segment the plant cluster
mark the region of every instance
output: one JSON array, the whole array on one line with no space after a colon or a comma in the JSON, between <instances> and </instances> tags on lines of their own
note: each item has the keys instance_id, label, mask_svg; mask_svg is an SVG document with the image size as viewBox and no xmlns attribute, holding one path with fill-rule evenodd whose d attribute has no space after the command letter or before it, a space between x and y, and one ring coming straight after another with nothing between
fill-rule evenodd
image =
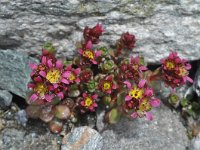
<instances>
[{"instance_id":1,"label":"plant cluster","mask_svg":"<svg viewBox=\"0 0 200 150\"><path fill-rule=\"evenodd\" d=\"M105 47L99 47L100 37L105 31L100 23L92 28L86 26L83 32L83 40L77 44L77 54L72 61L64 61L56 59L56 51L52 44L48 43L43 47L42 54L40 57L40 62L37 64L33 63L29 65L32 69L31 76L32 81L27 85L31 90L28 100L29 105L26 110L30 118L39 118L45 122L49 123L49 127L52 132L58 133L62 130L63 124L67 121L75 124L80 121L81 115L93 114L97 113L97 109L103 109L106 111L105 116L105 122L111 123L116 123L123 115L131 118L140 118L145 117L149 120L153 119L151 112L152 108L160 106L160 100L155 97L154 91L152 85L153 81L162 79L166 85L174 89L175 88L184 85L188 81L193 82L188 76L191 67L186 60L182 59L174 52L170 54L167 58L161 60L162 65L154 71L150 71L145 64L143 57L137 56L135 57L131 56L129 57L130 52L134 49L136 41L135 36L127 32L122 34L119 40L117 41L115 50Z\"/></svg>"}]
</instances>

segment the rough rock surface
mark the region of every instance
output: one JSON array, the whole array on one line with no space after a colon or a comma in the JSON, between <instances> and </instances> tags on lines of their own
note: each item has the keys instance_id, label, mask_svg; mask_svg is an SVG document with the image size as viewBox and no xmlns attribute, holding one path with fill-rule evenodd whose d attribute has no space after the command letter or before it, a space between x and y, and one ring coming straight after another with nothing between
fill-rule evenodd
<instances>
[{"instance_id":1,"label":"rough rock surface","mask_svg":"<svg viewBox=\"0 0 200 150\"><path fill-rule=\"evenodd\" d=\"M13 128L6 128L0 132L0 149L3 150L43 150L59 150L59 145L57 144L57 140L55 136L50 133L46 133L42 135L43 134L34 133L33 130L28 132L25 130Z\"/></svg>"},{"instance_id":2,"label":"rough rock surface","mask_svg":"<svg viewBox=\"0 0 200 150\"><path fill-rule=\"evenodd\" d=\"M103 139L103 150L133 150L131 149L138 150L174 150L185 150L189 145L189 141L186 134L186 129L185 129L180 121L180 119L176 113L171 112L171 110L162 104L160 108L153 110L154 118L154 120L150 122L144 119L130 120L124 119L119 122L120 123L113 126L108 130L106 130L102 133Z\"/></svg>"},{"instance_id":3,"label":"rough rock surface","mask_svg":"<svg viewBox=\"0 0 200 150\"><path fill-rule=\"evenodd\" d=\"M61 146L61 150L101 150L102 148L103 140L102 142L102 137L97 131L86 126L82 127L80 127L76 128L63 139L63 145Z\"/></svg>"},{"instance_id":4,"label":"rough rock surface","mask_svg":"<svg viewBox=\"0 0 200 150\"><path fill-rule=\"evenodd\" d=\"M17 0L13 1L7 0L0 0L0 49L13 49L19 51L25 51L30 54L38 54L42 44L47 41L52 41L58 49L59 55L63 55L70 58L74 55L75 45L74 47L75 42L81 38L82 34L81 32L86 25L92 26L101 21L105 26L106 32L102 39L105 44L113 45L115 40L119 38L120 34L125 31L128 31L136 35L137 39L137 44L135 49L135 53L143 54L146 60L151 63L158 62L163 56L167 56L170 50L178 51L180 55L190 60L195 60L200 59L200 27L199 29L200 21L200 0L116 0L96 0L94 1L88 0Z\"/></svg>"},{"instance_id":5,"label":"rough rock surface","mask_svg":"<svg viewBox=\"0 0 200 150\"><path fill-rule=\"evenodd\" d=\"M195 91L199 98L200 100L200 64L199 62L199 66L197 71L195 77L193 85L194 92Z\"/></svg>"},{"instance_id":6,"label":"rough rock surface","mask_svg":"<svg viewBox=\"0 0 200 150\"><path fill-rule=\"evenodd\" d=\"M30 57L24 53L10 50L2 50L4 51L0 51L0 88L11 92L17 95L25 98L28 90L27 88L27 84L30 80L30 72L31 70L28 65L31 62L35 62L36 60Z\"/></svg>"},{"instance_id":7,"label":"rough rock surface","mask_svg":"<svg viewBox=\"0 0 200 150\"><path fill-rule=\"evenodd\" d=\"M200 133L199 135L191 140L191 146L189 150L199 150L200 148Z\"/></svg>"},{"instance_id":8,"label":"rough rock surface","mask_svg":"<svg viewBox=\"0 0 200 150\"><path fill-rule=\"evenodd\" d=\"M12 99L13 98L12 93L11 95L8 91L4 90L0 90L0 109L5 109L9 106L11 105Z\"/></svg>"}]
</instances>

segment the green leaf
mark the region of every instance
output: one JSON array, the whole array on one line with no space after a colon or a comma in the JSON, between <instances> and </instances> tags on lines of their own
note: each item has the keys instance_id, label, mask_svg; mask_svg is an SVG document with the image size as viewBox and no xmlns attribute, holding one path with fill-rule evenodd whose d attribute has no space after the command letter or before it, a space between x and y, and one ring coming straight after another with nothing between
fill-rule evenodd
<instances>
[{"instance_id":1,"label":"green leaf","mask_svg":"<svg viewBox=\"0 0 200 150\"><path fill-rule=\"evenodd\" d=\"M188 100L186 99L182 99L181 102L182 107L184 107L188 106Z\"/></svg>"},{"instance_id":2,"label":"green leaf","mask_svg":"<svg viewBox=\"0 0 200 150\"><path fill-rule=\"evenodd\" d=\"M194 110L198 110L200 107L199 103L195 102L192 102L192 109Z\"/></svg>"},{"instance_id":3,"label":"green leaf","mask_svg":"<svg viewBox=\"0 0 200 150\"><path fill-rule=\"evenodd\" d=\"M199 119L198 118L197 114L191 109L189 109L188 108L187 113L195 119Z\"/></svg>"},{"instance_id":4,"label":"green leaf","mask_svg":"<svg viewBox=\"0 0 200 150\"><path fill-rule=\"evenodd\" d=\"M110 124L114 124L118 122L120 119L121 113L115 108L113 108L109 113L109 122Z\"/></svg>"},{"instance_id":5,"label":"green leaf","mask_svg":"<svg viewBox=\"0 0 200 150\"><path fill-rule=\"evenodd\" d=\"M126 94L124 91L122 92L117 94L117 104L120 105L124 102Z\"/></svg>"}]
</instances>

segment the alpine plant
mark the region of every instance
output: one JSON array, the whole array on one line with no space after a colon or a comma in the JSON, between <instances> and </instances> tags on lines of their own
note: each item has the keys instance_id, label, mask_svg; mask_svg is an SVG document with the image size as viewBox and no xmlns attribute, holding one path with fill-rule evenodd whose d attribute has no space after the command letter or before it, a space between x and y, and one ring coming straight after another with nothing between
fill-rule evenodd
<instances>
[{"instance_id":1,"label":"alpine plant","mask_svg":"<svg viewBox=\"0 0 200 150\"><path fill-rule=\"evenodd\" d=\"M49 124L49 128L52 132L57 133L61 132L65 123L70 122L75 125L79 124L80 126L82 116L94 114L98 111L105 109L106 113L105 114L104 120L110 123L116 123L123 115L133 119L145 117L148 120L152 120L153 116L151 110L159 106L161 102L156 96L153 88L151 85L152 79L157 80L155 76L164 81L165 84L173 89L182 86L188 82L186 81L192 82L192 80L189 76L189 70L191 69L191 65L184 59L180 58L177 53L173 52L166 58L161 60L162 65L157 72L150 71L145 64L143 57L133 55L129 57L131 51L135 48L136 40L135 35L128 32L123 33L116 43L114 50L106 46L101 47L99 44L100 38L105 31L103 28L102 24L98 24L93 27L85 27L83 34L83 40L77 44L77 54L72 61L68 61L64 58L58 60L55 55L56 53L55 47L51 43L47 43L42 50L42 54L39 58L39 63L31 63L29 65L32 70L30 76L32 81L28 84L29 92L27 101L29 105L26 110L29 117L40 119Z\"/></svg>"}]
</instances>

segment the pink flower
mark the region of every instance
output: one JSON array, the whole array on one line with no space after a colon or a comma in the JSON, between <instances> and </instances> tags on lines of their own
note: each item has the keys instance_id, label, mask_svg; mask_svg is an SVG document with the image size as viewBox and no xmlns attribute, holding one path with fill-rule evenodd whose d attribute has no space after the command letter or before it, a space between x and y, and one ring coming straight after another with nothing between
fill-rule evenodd
<instances>
[{"instance_id":1,"label":"pink flower","mask_svg":"<svg viewBox=\"0 0 200 150\"><path fill-rule=\"evenodd\" d=\"M177 54L176 52L172 52L166 59L162 59L161 61L162 65L162 69L163 79L167 85L173 87L171 88L175 88L181 85L186 84L187 81L191 82L192 84L193 80L188 76L189 74L189 70L191 69L191 65L187 63L188 62L184 59L181 59Z\"/></svg>"},{"instance_id":2,"label":"pink flower","mask_svg":"<svg viewBox=\"0 0 200 150\"><path fill-rule=\"evenodd\" d=\"M137 82L139 82L139 79L143 76L143 72L147 70L147 67L141 64L140 59L142 58L138 57L131 57L129 62L125 62L125 61L121 63L120 68L120 75L119 75L122 80L129 80L127 79L133 80Z\"/></svg>"},{"instance_id":3,"label":"pink flower","mask_svg":"<svg viewBox=\"0 0 200 150\"><path fill-rule=\"evenodd\" d=\"M83 34L86 42L90 41L94 44L98 44L99 42L99 38L105 30L103 29L101 24L98 24L92 28L90 28L86 26L84 30L84 33Z\"/></svg>"},{"instance_id":4,"label":"pink flower","mask_svg":"<svg viewBox=\"0 0 200 150\"><path fill-rule=\"evenodd\" d=\"M83 48L78 50L78 51L81 55L82 57L94 64L98 64L97 63L96 59L100 56L101 56L101 51L96 51L92 50L92 43L93 42L89 41L85 44L87 45Z\"/></svg>"},{"instance_id":5,"label":"pink flower","mask_svg":"<svg viewBox=\"0 0 200 150\"><path fill-rule=\"evenodd\" d=\"M106 94L111 94L113 90L117 89L118 88L117 84L114 83L113 78L111 75L109 76L108 76L104 79L100 80L99 87L99 89L103 92L108 93Z\"/></svg>"},{"instance_id":6,"label":"pink flower","mask_svg":"<svg viewBox=\"0 0 200 150\"><path fill-rule=\"evenodd\" d=\"M98 96L99 95L93 94L95 95L91 95L84 93L82 95L83 97L81 101L80 100L80 105L81 105L83 109L82 108L82 112L89 111L93 112L96 110L94 109L98 107L98 106L96 102L96 100Z\"/></svg>"},{"instance_id":7,"label":"pink flower","mask_svg":"<svg viewBox=\"0 0 200 150\"><path fill-rule=\"evenodd\" d=\"M33 101L35 101L39 99L43 99L47 101L47 102L51 102L51 100L52 100L54 96L53 95L49 93L47 85L43 83L30 83L29 82L28 87L33 90L33 92L31 96L30 95L30 100Z\"/></svg>"},{"instance_id":8,"label":"pink flower","mask_svg":"<svg viewBox=\"0 0 200 150\"><path fill-rule=\"evenodd\" d=\"M129 81L125 81L124 84L127 86L128 90L128 95L125 96L125 100L122 106L125 112L133 112L131 115L132 118L134 118L146 116L146 117L148 120L152 120L153 118L150 112L149 114L149 112L152 108L153 107L158 107L160 104L160 100L155 98L154 99L153 89L147 86L146 80L142 79L141 79L137 85L135 84L132 85Z\"/></svg>"},{"instance_id":9,"label":"pink flower","mask_svg":"<svg viewBox=\"0 0 200 150\"><path fill-rule=\"evenodd\" d=\"M81 70L80 68L75 68L77 69L72 68L71 64L70 66L67 66L67 67L63 74L62 73L63 81L65 84L76 83L80 83L80 78L79 77Z\"/></svg>"}]
</instances>

